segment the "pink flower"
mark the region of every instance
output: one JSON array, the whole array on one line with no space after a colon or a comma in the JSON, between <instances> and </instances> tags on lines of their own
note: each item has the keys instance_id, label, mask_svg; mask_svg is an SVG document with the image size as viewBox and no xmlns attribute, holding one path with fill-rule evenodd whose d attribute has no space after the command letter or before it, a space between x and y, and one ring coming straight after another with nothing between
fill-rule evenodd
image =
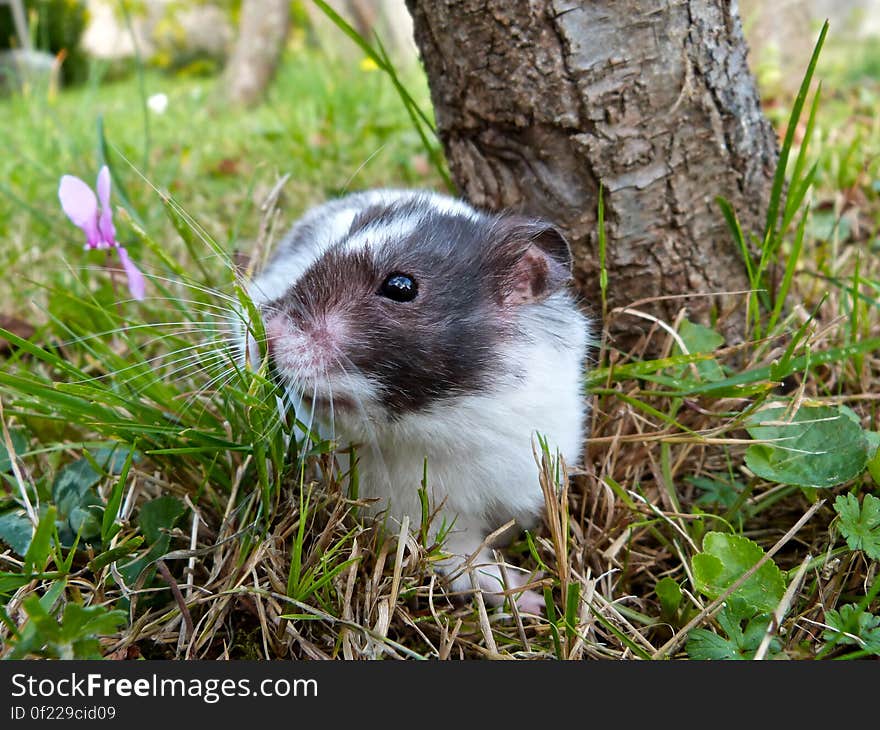
<instances>
[{"instance_id":1,"label":"pink flower","mask_svg":"<svg viewBox=\"0 0 880 730\"><path fill-rule=\"evenodd\" d=\"M65 175L61 178L58 193L62 208L69 219L86 234L86 249L108 249L115 248L128 279L128 286L133 298L143 301L145 294L145 277L130 259L125 248L116 239L116 233L112 218L112 209L110 205L111 177L107 166L103 166L99 172L96 184L97 197L90 187L79 178L71 175Z\"/></svg>"}]
</instances>

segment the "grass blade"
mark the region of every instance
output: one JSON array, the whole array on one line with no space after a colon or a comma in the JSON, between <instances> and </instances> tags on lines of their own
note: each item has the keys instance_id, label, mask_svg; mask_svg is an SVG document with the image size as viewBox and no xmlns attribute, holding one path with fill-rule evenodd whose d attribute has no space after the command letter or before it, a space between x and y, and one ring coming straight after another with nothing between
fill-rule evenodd
<instances>
[{"instance_id":1,"label":"grass blade","mask_svg":"<svg viewBox=\"0 0 880 730\"><path fill-rule=\"evenodd\" d=\"M826 19L823 25L798 92L793 105L772 184L770 197L765 226L764 238L765 244L776 238L779 209L785 180L787 165L796 130L811 83L820 54L830 25Z\"/></svg>"}]
</instances>

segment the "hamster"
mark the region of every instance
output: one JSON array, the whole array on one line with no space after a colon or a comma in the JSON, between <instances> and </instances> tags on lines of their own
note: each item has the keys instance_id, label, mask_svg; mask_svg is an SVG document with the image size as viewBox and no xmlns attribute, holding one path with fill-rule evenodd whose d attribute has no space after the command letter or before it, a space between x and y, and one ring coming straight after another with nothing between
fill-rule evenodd
<instances>
[{"instance_id":1,"label":"hamster","mask_svg":"<svg viewBox=\"0 0 880 730\"><path fill-rule=\"evenodd\" d=\"M512 519L519 530L534 528L544 506L532 444L537 432L572 465L581 462L587 406L583 385L591 328L568 289L572 255L564 237L551 223L518 215L482 213L461 200L431 192L382 189L352 194L313 209L291 228L263 270L249 285L249 292L262 317L273 368L301 422L314 418L319 431L343 445L356 444L360 499L374 500L368 510L398 528L406 515L415 530L421 523L419 491L427 462L427 488L432 508L439 509L432 529L450 528L443 547L448 556L439 566L454 592L472 592L467 566L473 566L480 589L491 606L503 603L501 571L483 540ZM519 593L518 608L540 613L544 598L529 590ZM526 579L510 568L508 589L523 587Z\"/></svg>"}]
</instances>

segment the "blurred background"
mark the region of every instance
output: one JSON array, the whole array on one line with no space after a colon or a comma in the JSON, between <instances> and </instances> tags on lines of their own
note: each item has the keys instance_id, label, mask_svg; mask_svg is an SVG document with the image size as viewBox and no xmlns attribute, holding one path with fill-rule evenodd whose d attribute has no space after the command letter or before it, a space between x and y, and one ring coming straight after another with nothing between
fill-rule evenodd
<instances>
[{"instance_id":1,"label":"blurred background","mask_svg":"<svg viewBox=\"0 0 880 730\"><path fill-rule=\"evenodd\" d=\"M77 244L76 232L61 215L55 203L58 177L67 172L92 179L101 161L110 163L121 203L162 241L176 237L151 185L170 191L209 233L232 248L247 250L261 226L261 204L285 174L277 224L279 232L309 206L348 190L384 185L445 188L446 175L439 145L419 116L431 120L430 96L411 36L411 22L403 0L332 0L325 6L305 0L0 0L0 253L2 270L58 271L58 254L42 245L45 240ZM740 10L765 111L778 130L783 127L823 19L830 18L831 28L816 77L826 80L817 143L826 151L817 178L834 186L836 196L874 163L877 126L864 121L876 115L880 74L880 0L782 0L776 3L742 0ZM355 32L388 55L385 70L331 16L335 11ZM827 223L818 205L815 224L847 232L845 211L835 202ZM24 300L20 291L0 286L0 309L20 309ZM269 63L270 73L258 79L253 67ZM273 37L279 43L277 58L271 56Z\"/></svg>"},{"instance_id":2,"label":"blurred background","mask_svg":"<svg viewBox=\"0 0 880 730\"><path fill-rule=\"evenodd\" d=\"M54 55L64 49L66 53L62 72L65 82L84 81L89 60L111 65L113 75L123 74L139 57L152 67L183 73L207 75L221 70L232 53L241 16L242 0L27 0L0 0L0 48L7 51L22 47L15 22L15 11L18 4L23 8L29 44L36 50ZM329 4L365 36L379 34L393 58L400 63L412 62L416 54L411 37L412 25L403 0L335 0ZM311 46L344 45L344 39L332 23L310 0L292 0L289 5L289 41L295 47L304 37Z\"/></svg>"},{"instance_id":3,"label":"blurred background","mask_svg":"<svg viewBox=\"0 0 880 730\"><path fill-rule=\"evenodd\" d=\"M28 25L29 41L35 49L53 54L67 50L61 73L67 82L84 81L89 59L111 65L114 74L124 73L139 55L151 66L180 73L209 74L220 71L232 53L241 16L242 0L0 0L0 49L8 51L21 45L14 21L14 7L21 5ZM771 3L754 0L742 0L738 5L751 51L752 66L764 85L796 86L822 21L829 18L832 30L831 44L848 51L838 62L852 66L852 72L880 73L877 45L880 40L880 0L781 0ZM378 33L394 61L404 65L417 59L411 36L412 25L403 0L331 0L328 4L366 38ZM325 14L308 0L290 2L290 43L295 45L304 35L310 44L343 53L356 53Z\"/></svg>"}]
</instances>

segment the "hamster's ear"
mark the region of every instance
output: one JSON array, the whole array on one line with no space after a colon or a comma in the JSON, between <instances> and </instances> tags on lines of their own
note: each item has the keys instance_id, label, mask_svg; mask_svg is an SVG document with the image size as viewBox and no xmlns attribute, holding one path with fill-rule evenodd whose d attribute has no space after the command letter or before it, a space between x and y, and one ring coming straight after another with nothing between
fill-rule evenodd
<instances>
[{"instance_id":1,"label":"hamster's ear","mask_svg":"<svg viewBox=\"0 0 880 730\"><path fill-rule=\"evenodd\" d=\"M572 257L569 245L562 233L554 225L541 221L528 221L513 227L508 240L515 248L502 298L506 305L516 305L540 302L564 287L571 280Z\"/></svg>"}]
</instances>

